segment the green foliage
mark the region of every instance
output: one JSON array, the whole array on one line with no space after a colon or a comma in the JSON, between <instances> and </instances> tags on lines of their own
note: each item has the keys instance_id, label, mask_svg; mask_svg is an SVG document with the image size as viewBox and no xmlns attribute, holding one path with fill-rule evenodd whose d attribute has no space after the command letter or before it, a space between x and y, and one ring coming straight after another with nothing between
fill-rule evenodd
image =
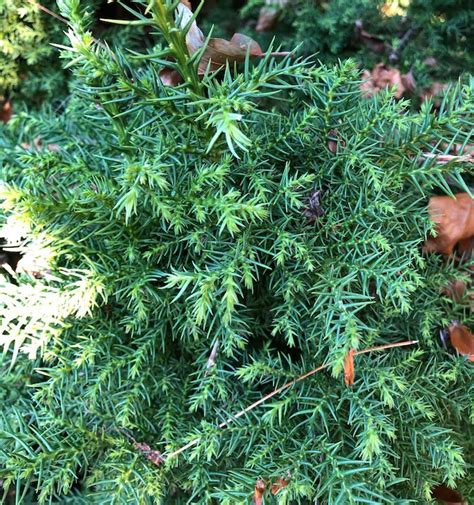
<instances>
[{"instance_id":1,"label":"green foliage","mask_svg":"<svg viewBox=\"0 0 474 505\"><path fill-rule=\"evenodd\" d=\"M301 50L308 54L318 53L319 58L325 59L329 57L333 59L349 55L354 55L359 48L359 44L355 39L355 23L358 19L371 24L376 23L380 16L380 7L384 4L383 0L357 0L350 2L342 0L334 0L327 2L315 2L304 0L299 0L295 3L291 2L285 7L280 27L276 29L277 37L281 35L286 38L285 43L295 45L302 44ZM259 0L249 2L243 12L248 16L258 16L258 9L266 3ZM390 26L392 20L388 20Z\"/></svg>"},{"instance_id":2,"label":"green foliage","mask_svg":"<svg viewBox=\"0 0 474 505\"><path fill-rule=\"evenodd\" d=\"M391 49L396 49L407 32L413 27L417 34L409 39L395 64L405 72L412 70L420 89L436 80L447 81L474 69L474 55L473 9L461 0L374 0L332 0L325 2L309 0L296 0L287 3L276 26L267 33L258 34L259 40L268 45L273 38L287 49L298 48L299 54L316 56L325 63L336 63L339 59L353 57L363 68L371 68L380 61L388 62ZM49 44L61 43L65 26L57 19L39 10L33 3L14 0L0 0L0 54L2 61L0 72L0 95L11 89L15 90L19 101L36 106L45 101L66 97L68 77L62 70L57 53ZM282 5L281 1L250 0L246 2L218 1L208 0L204 5L204 13L198 19L208 33L212 27L213 36L229 37L237 30L252 34L261 5ZM143 50L151 41L150 34L135 26L125 30L108 30L98 18L128 15L127 7L135 2L129 2L121 5L100 0L89 0L83 3L90 16L94 34L109 42L118 42L124 49ZM360 21L364 29L385 43L388 48L381 54L376 52L357 34L356 25ZM46 0L42 4L51 11L57 12L56 1Z\"/></svg>"},{"instance_id":3,"label":"green foliage","mask_svg":"<svg viewBox=\"0 0 474 505\"><path fill-rule=\"evenodd\" d=\"M269 41L274 37L286 47L299 47L304 54L317 54L318 58L325 63L334 62L341 58L354 57L363 68L371 68L380 61L392 64L389 60L390 53L399 46L400 42L411 28L417 33L408 39L395 64L404 71L412 70L419 85L424 86L435 80L448 81L474 69L474 11L471 5L461 0L366 0L332 0L328 1L296 0L287 3L276 27L264 34ZM262 5L278 5L279 1L249 0L242 13L245 20L255 20ZM356 25L360 21L364 30L387 44L387 49L380 54L357 34ZM435 58L436 62L433 67L427 58ZM214 16L219 17L218 11Z\"/></svg>"},{"instance_id":4,"label":"green foliage","mask_svg":"<svg viewBox=\"0 0 474 505\"><path fill-rule=\"evenodd\" d=\"M25 65L32 66L51 54L51 49L46 42L46 32L42 17L38 9L31 3L19 0L0 0L0 57L2 61L0 68L0 93L20 83L22 75L25 71Z\"/></svg>"},{"instance_id":5,"label":"green foliage","mask_svg":"<svg viewBox=\"0 0 474 505\"><path fill-rule=\"evenodd\" d=\"M0 97L9 96L12 100L15 110L21 110L27 107L38 107L45 103L52 103L58 107L68 95L69 87L74 88L75 82L70 83L70 74L64 71L59 52L52 44L64 44L64 33L68 27L58 18L59 12L55 0L45 0L38 3L48 11L41 10L35 1L0 0ZM89 21L95 32L99 33L102 39L112 43L117 42L128 49L145 48L148 42L141 31L134 28L120 29L106 29L99 20L101 9L108 4L101 0L87 0L85 10Z\"/></svg>"},{"instance_id":6,"label":"green foliage","mask_svg":"<svg viewBox=\"0 0 474 505\"><path fill-rule=\"evenodd\" d=\"M38 104L44 99L64 93L64 87L62 80L64 76L58 58L54 56L55 51L50 43L54 41L59 42L61 38L61 23L46 16L33 2L16 0L0 0L0 95L4 95L15 89L20 89L20 96L26 98L28 102ZM45 4L46 8L54 8L54 2L46 0Z\"/></svg>"},{"instance_id":7,"label":"green foliage","mask_svg":"<svg viewBox=\"0 0 474 505\"><path fill-rule=\"evenodd\" d=\"M453 486L468 473L466 423L473 418L472 366L440 345L437 332L455 318L473 323L468 308L439 294L449 279L466 276L451 263L422 255L421 246L430 228L425 207L430 194L461 189L468 163L439 164L425 153L441 154L453 143L470 142L474 83L454 85L435 114L428 101L417 114L408 114L409 102L396 102L387 90L372 99L360 99L358 70L351 60L330 68L290 57L278 60L267 57L197 78L198 57L188 57L184 34L174 26L175 1L153 0L137 19L158 32L158 43L149 50L129 52L95 43L78 0L60 0L61 12L71 21L70 46L63 54L80 84L63 112L19 113L2 131L0 157L6 247L48 259L36 274L4 273L0 315L7 324L0 390L0 477L16 502L91 503L251 503L256 479L289 478L289 484L274 497L268 492L267 503L429 503L429 490L440 481ZM419 339L419 345L357 356L355 387L345 387L341 373L347 350ZM327 361L330 368L304 380L221 429L216 426L267 393ZM156 467L136 445L143 442L166 456L199 437L199 443ZM164 67L179 70L184 84L164 87L159 76ZM29 151L20 146L39 136L43 144ZM43 348L42 357L29 362L23 354ZM16 312L19 296L24 297L23 313ZM54 297L58 310L51 312L48 296ZM209 367L209 355L217 343L217 355ZM319 207L310 197L321 190Z\"/></svg>"}]
</instances>

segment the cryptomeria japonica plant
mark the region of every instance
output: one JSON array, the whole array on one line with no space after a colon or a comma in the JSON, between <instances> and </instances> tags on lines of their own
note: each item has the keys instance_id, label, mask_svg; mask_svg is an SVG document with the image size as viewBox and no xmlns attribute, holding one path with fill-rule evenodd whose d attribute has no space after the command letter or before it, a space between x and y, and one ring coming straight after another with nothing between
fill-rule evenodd
<instances>
[{"instance_id":1,"label":"cryptomeria japonica plant","mask_svg":"<svg viewBox=\"0 0 474 505\"><path fill-rule=\"evenodd\" d=\"M468 424L472 414L472 362L457 344L473 321L464 296L454 301L442 293L449 282L469 279L457 260L423 252L423 243L433 228L427 211L431 195L467 191L461 175L471 167L468 157L448 155L453 145L468 146L473 108L472 85L454 86L434 113L428 100L418 114L407 114L408 102L395 100L388 89L366 100L359 95L359 73L351 61L329 68L263 49L241 34L226 41L201 33L187 2L160 0L136 2L135 23L156 32L156 47L141 53L112 48L94 39L87 29L88 17L78 0L58 2L70 24L69 45L62 54L81 84L63 112L15 116L1 132L5 254L22 253L17 265L6 257L2 280L0 340L3 344L0 428L0 475L5 494L17 502L182 503L427 503L436 484L462 485L468 469L469 447ZM451 327L457 331L453 345L439 340L439 332Z\"/></svg>"}]
</instances>

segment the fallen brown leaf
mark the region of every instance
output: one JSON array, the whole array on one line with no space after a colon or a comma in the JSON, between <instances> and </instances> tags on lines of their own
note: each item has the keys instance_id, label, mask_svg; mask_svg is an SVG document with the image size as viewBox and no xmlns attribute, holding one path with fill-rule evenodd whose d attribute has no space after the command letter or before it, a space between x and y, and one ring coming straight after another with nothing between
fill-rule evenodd
<instances>
[{"instance_id":1,"label":"fallen brown leaf","mask_svg":"<svg viewBox=\"0 0 474 505\"><path fill-rule=\"evenodd\" d=\"M331 153L336 154L337 154L339 147L343 149L346 145L345 141L342 138L342 137L337 129L331 129L329 132L328 144L328 148Z\"/></svg>"},{"instance_id":2,"label":"fallen brown leaf","mask_svg":"<svg viewBox=\"0 0 474 505\"><path fill-rule=\"evenodd\" d=\"M164 86L169 86L174 87L182 83L183 81L182 77L178 71L169 68L165 68L160 72L159 77L161 81Z\"/></svg>"},{"instance_id":3,"label":"fallen brown leaf","mask_svg":"<svg viewBox=\"0 0 474 505\"><path fill-rule=\"evenodd\" d=\"M8 100L4 100L0 105L0 121L6 123L10 120L13 114L12 103Z\"/></svg>"},{"instance_id":4,"label":"fallen brown leaf","mask_svg":"<svg viewBox=\"0 0 474 505\"><path fill-rule=\"evenodd\" d=\"M453 321L449 327L448 330L451 342L451 343L458 353L467 357L469 360L474 362L474 334L466 326L461 324L457 321Z\"/></svg>"},{"instance_id":5,"label":"fallen brown leaf","mask_svg":"<svg viewBox=\"0 0 474 505\"><path fill-rule=\"evenodd\" d=\"M199 73L204 74L209 64L212 70L217 70L223 67L227 63L244 62L248 51L249 57L263 57L265 54L257 42L245 35L237 33L233 35L230 41L223 39L210 39L199 64ZM285 56L290 53L285 52L272 52L271 56Z\"/></svg>"},{"instance_id":6,"label":"fallen brown leaf","mask_svg":"<svg viewBox=\"0 0 474 505\"><path fill-rule=\"evenodd\" d=\"M355 26L356 36L372 51L377 54L383 54L390 46L381 38L368 32L363 29L363 24L361 20L356 20Z\"/></svg>"},{"instance_id":7,"label":"fallen brown leaf","mask_svg":"<svg viewBox=\"0 0 474 505\"><path fill-rule=\"evenodd\" d=\"M401 81L407 92L413 93L415 91L416 87L416 80L415 82L414 76L411 70L406 74L402 74L401 77Z\"/></svg>"},{"instance_id":8,"label":"fallen brown leaf","mask_svg":"<svg viewBox=\"0 0 474 505\"><path fill-rule=\"evenodd\" d=\"M282 489L289 485L289 480L285 478L278 478L271 486L271 493L275 495Z\"/></svg>"},{"instance_id":9,"label":"fallen brown leaf","mask_svg":"<svg viewBox=\"0 0 474 505\"><path fill-rule=\"evenodd\" d=\"M213 38L209 39L198 66L198 73L202 75L206 72L207 68L213 71L220 70L226 63L243 62L248 54L252 57L263 57L265 54L257 42L245 35L237 33L229 40L218 38ZM186 35L186 44L190 55L194 54L204 46L206 39L194 19ZM178 12L181 28L186 27L191 21L193 15L188 3L182 0L178 7ZM272 52L271 55L276 56L284 56L290 54L286 52Z\"/></svg>"},{"instance_id":10,"label":"fallen brown leaf","mask_svg":"<svg viewBox=\"0 0 474 505\"><path fill-rule=\"evenodd\" d=\"M442 289L442 294L450 298L457 303L461 302L466 292L467 287L465 282L461 280L450 281L450 283Z\"/></svg>"},{"instance_id":11,"label":"fallen brown leaf","mask_svg":"<svg viewBox=\"0 0 474 505\"><path fill-rule=\"evenodd\" d=\"M474 236L474 200L466 193L460 193L455 195L455 199L448 196L436 196L431 198L428 207L430 218L436 225L436 237L428 238L425 242L424 251L428 253L433 252L438 252L445 255L451 255L457 243L469 239Z\"/></svg>"},{"instance_id":12,"label":"fallen brown leaf","mask_svg":"<svg viewBox=\"0 0 474 505\"><path fill-rule=\"evenodd\" d=\"M266 487L266 482L261 479L260 479L256 481L254 493L254 504L257 505L262 505L263 501L263 497Z\"/></svg>"},{"instance_id":13,"label":"fallen brown leaf","mask_svg":"<svg viewBox=\"0 0 474 505\"><path fill-rule=\"evenodd\" d=\"M160 452L156 450L152 450L148 444L144 443L135 442L134 444L136 449L137 449L150 461L154 464L159 466L164 460L164 459Z\"/></svg>"},{"instance_id":14,"label":"fallen brown leaf","mask_svg":"<svg viewBox=\"0 0 474 505\"><path fill-rule=\"evenodd\" d=\"M361 77L362 81L359 87L361 92L364 97L370 97L380 90L377 86L376 88L374 81L373 81L371 72L367 70L364 70Z\"/></svg>"},{"instance_id":15,"label":"fallen brown leaf","mask_svg":"<svg viewBox=\"0 0 474 505\"><path fill-rule=\"evenodd\" d=\"M411 73L405 74L401 74L399 70L385 65L384 63L378 63L371 72L364 70L362 77L363 81L360 87L363 95L369 97L388 87L396 87L394 95L398 99L408 92L411 92L415 89L416 85L413 75Z\"/></svg>"},{"instance_id":16,"label":"fallen brown leaf","mask_svg":"<svg viewBox=\"0 0 474 505\"><path fill-rule=\"evenodd\" d=\"M256 32L264 32L272 30L276 25L281 14L281 10L273 7L262 7L260 10L259 16L256 27Z\"/></svg>"},{"instance_id":17,"label":"fallen brown leaf","mask_svg":"<svg viewBox=\"0 0 474 505\"><path fill-rule=\"evenodd\" d=\"M445 505L462 505L466 504L463 499L462 495L458 492L452 489L451 489L444 485L439 485L434 488L432 492L432 497L440 502L444 502Z\"/></svg>"},{"instance_id":18,"label":"fallen brown leaf","mask_svg":"<svg viewBox=\"0 0 474 505\"><path fill-rule=\"evenodd\" d=\"M256 27L256 31L260 32L264 32L269 31L275 27L281 15L283 8L287 6L290 0L266 0L264 8L263 6L259 12L259 16Z\"/></svg>"},{"instance_id":19,"label":"fallen brown leaf","mask_svg":"<svg viewBox=\"0 0 474 505\"><path fill-rule=\"evenodd\" d=\"M425 101L433 97L434 105L439 108L440 102L436 98L440 97L447 87L447 85L439 82L434 82L429 88L425 89L421 95L422 101Z\"/></svg>"},{"instance_id":20,"label":"fallen brown leaf","mask_svg":"<svg viewBox=\"0 0 474 505\"><path fill-rule=\"evenodd\" d=\"M344 381L346 386L353 386L355 377L354 356L354 352L355 353L354 349L350 349L344 361Z\"/></svg>"},{"instance_id":21,"label":"fallen brown leaf","mask_svg":"<svg viewBox=\"0 0 474 505\"><path fill-rule=\"evenodd\" d=\"M389 87L395 86L396 88L395 97L400 98L403 94L405 90L403 85L401 76L400 71L394 68L389 67L382 63L378 63L372 71L372 78L376 87L383 89Z\"/></svg>"},{"instance_id":22,"label":"fallen brown leaf","mask_svg":"<svg viewBox=\"0 0 474 505\"><path fill-rule=\"evenodd\" d=\"M309 197L308 206L304 210L303 214L311 223L315 222L320 217L324 216L325 212L322 203L323 191L316 188Z\"/></svg>"},{"instance_id":23,"label":"fallen brown leaf","mask_svg":"<svg viewBox=\"0 0 474 505\"><path fill-rule=\"evenodd\" d=\"M466 257L471 257L474 249L474 236L459 241L458 246L458 251L460 255L464 255Z\"/></svg>"},{"instance_id":24,"label":"fallen brown leaf","mask_svg":"<svg viewBox=\"0 0 474 505\"><path fill-rule=\"evenodd\" d=\"M198 26L196 20L193 20L186 34L186 44L190 55L191 55L198 51L203 45L205 41L204 35ZM185 0L181 0L181 3L177 7L178 17L180 26L183 30L191 21L193 15L189 1Z\"/></svg>"},{"instance_id":25,"label":"fallen brown leaf","mask_svg":"<svg viewBox=\"0 0 474 505\"><path fill-rule=\"evenodd\" d=\"M43 148L43 146L42 141L40 136L36 137L35 137L33 141L33 145L29 143L21 143L21 147L26 150L36 151L40 152ZM51 143L46 145L46 149L50 150L49 151L57 153L61 151L61 147L57 144L53 143Z\"/></svg>"}]
</instances>

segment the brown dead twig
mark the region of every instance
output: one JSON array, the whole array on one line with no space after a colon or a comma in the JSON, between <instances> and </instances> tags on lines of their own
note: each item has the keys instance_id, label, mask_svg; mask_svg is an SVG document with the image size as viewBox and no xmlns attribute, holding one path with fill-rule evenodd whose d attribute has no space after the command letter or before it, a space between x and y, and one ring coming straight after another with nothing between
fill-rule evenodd
<instances>
[{"instance_id":1,"label":"brown dead twig","mask_svg":"<svg viewBox=\"0 0 474 505\"><path fill-rule=\"evenodd\" d=\"M276 389L240 411L238 413L219 424L217 427L223 429L227 427L236 420L278 394L299 382L334 364L334 362L329 362L318 367L304 374ZM200 441L202 437L198 437L176 450L167 455L160 455L160 458L147 458L156 465L160 465L164 461L177 456L192 447L197 445ZM392 348L415 345L419 342L416 340L413 340L390 344L372 347L359 351L354 352L352 356L356 356L376 351L381 351ZM158 451L150 451L154 454Z\"/></svg>"},{"instance_id":2,"label":"brown dead twig","mask_svg":"<svg viewBox=\"0 0 474 505\"><path fill-rule=\"evenodd\" d=\"M27 0L28 2L44 12L49 15L55 18L63 23L67 25L69 25L69 23L66 19L54 12L34 0Z\"/></svg>"},{"instance_id":3,"label":"brown dead twig","mask_svg":"<svg viewBox=\"0 0 474 505\"><path fill-rule=\"evenodd\" d=\"M411 26L405 33L400 40L397 47L392 49L389 55L389 61L393 64L399 60L401 53L407 45L411 39L415 38L421 31L421 28L416 26Z\"/></svg>"},{"instance_id":4,"label":"brown dead twig","mask_svg":"<svg viewBox=\"0 0 474 505\"><path fill-rule=\"evenodd\" d=\"M68 20L67 19L52 11L38 2L34 0L27 0L27 2L33 5L50 16L53 17L63 23L70 27L71 26ZM103 48L108 50L108 48L104 43L97 39L93 37L92 40Z\"/></svg>"},{"instance_id":5,"label":"brown dead twig","mask_svg":"<svg viewBox=\"0 0 474 505\"><path fill-rule=\"evenodd\" d=\"M423 153L421 158L430 159L434 159L437 163L442 164L446 164L451 162L458 163L463 162L474 163L474 153L470 153L462 155L441 154L429 153Z\"/></svg>"}]
</instances>

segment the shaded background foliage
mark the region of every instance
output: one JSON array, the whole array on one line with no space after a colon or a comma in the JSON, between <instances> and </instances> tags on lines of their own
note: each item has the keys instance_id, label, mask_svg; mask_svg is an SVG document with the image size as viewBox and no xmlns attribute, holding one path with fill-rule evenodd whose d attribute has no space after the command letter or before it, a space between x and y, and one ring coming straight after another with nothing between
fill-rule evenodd
<instances>
[{"instance_id":1,"label":"shaded background foliage","mask_svg":"<svg viewBox=\"0 0 474 505\"><path fill-rule=\"evenodd\" d=\"M230 37L236 30L257 37L264 47L273 41L288 50L297 47L300 54L313 55L325 63L334 63L341 59L349 57L355 58L361 68L372 68L381 61L394 65L403 72L412 71L420 90L428 88L436 81L447 82L472 71L474 67L474 9L471 3L458 0L443 1L407 0L394 1L378 0L333 0L329 1L297 0L290 2L255 0L224 0L219 2L207 0L199 17L200 23L207 33L213 29L213 36ZM4 93L15 88L19 97L18 104L29 103L37 105L44 101L56 101L66 93L65 83L70 74L63 71L58 52L50 47L51 42L61 43L64 26L56 19L35 7L34 3L2 0L0 7L4 13L0 30L8 44L4 43L0 87ZM101 18L130 19L130 14L124 6L132 6L134 2L114 3L97 0L87 1L87 9L94 14L95 20L92 28L97 37L131 49L146 46L153 39L141 29L112 28L101 22ZM255 32L260 10L264 6L281 10L278 20L265 32ZM404 46L396 62L389 62L390 54L411 29L415 33ZM47 0L40 5L58 14L55 1ZM361 30L372 37L361 36Z\"/></svg>"}]
</instances>

